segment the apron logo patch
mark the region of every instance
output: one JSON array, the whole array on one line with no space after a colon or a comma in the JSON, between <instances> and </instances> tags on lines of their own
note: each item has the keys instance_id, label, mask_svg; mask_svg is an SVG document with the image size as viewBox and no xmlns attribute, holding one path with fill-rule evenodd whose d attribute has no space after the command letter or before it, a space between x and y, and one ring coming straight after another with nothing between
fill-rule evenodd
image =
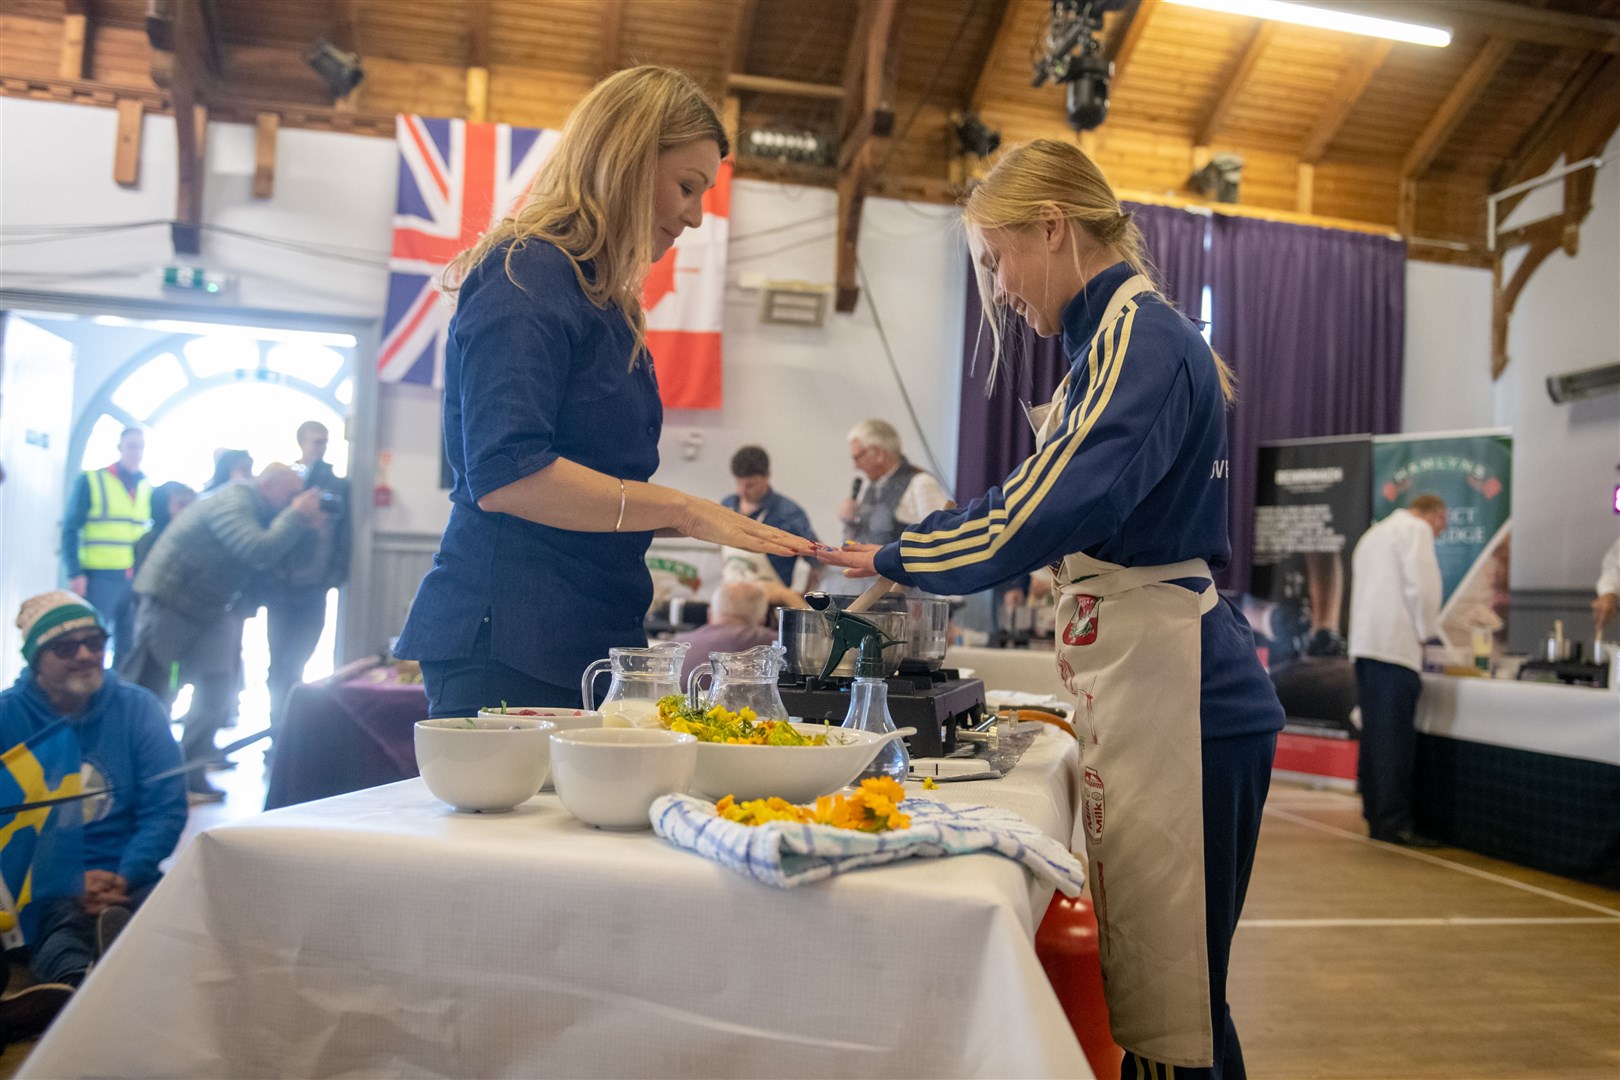
<instances>
[{"instance_id":1,"label":"apron logo patch","mask_svg":"<svg viewBox=\"0 0 1620 1080\"><path fill-rule=\"evenodd\" d=\"M1104 785L1099 773L1094 768L1086 767L1083 772L1084 792L1082 814L1088 839L1094 844L1102 840L1104 825Z\"/></svg>"},{"instance_id":2,"label":"apron logo patch","mask_svg":"<svg viewBox=\"0 0 1620 1080\"><path fill-rule=\"evenodd\" d=\"M1081 646L1093 644L1097 639L1100 615L1101 598L1092 596L1081 595L1074 597L1077 609L1062 634L1063 644L1070 646Z\"/></svg>"}]
</instances>

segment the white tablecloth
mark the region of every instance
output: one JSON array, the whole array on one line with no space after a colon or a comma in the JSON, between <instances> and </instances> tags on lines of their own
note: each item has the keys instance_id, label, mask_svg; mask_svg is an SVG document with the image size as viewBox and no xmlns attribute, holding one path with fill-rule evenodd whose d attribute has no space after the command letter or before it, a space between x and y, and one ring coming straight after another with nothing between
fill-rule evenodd
<instances>
[{"instance_id":1,"label":"white tablecloth","mask_svg":"<svg viewBox=\"0 0 1620 1080\"><path fill-rule=\"evenodd\" d=\"M1620 766L1620 694L1612 690L1554 684L1424 674L1415 725L1426 734Z\"/></svg>"},{"instance_id":2,"label":"white tablecloth","mask_svg":"<svg viewBox=\"0 0 1620 1080\"><path fill-rule=\"evenodd\" d=\"M1054 695L1061 701L1073 704L1075 696L1064 687L1058 673L1055 652L1047 642L1027 649L1001 649L981 647L951 646L947 653L944 666L951 668L973 668L975 678L982 680L988 690L1005 690Z\"/></svg>"},{"instance_id":3,"label":"white tablecloth","mask_svg":"<svg viewBox=\"0 0 1620 1080\"><path fill-rule=\"evenodd\" d=\"M456 815L413 780L281 810L207 831L195 841L19 1072L28 1077L450 1076L1017 1077L1092 1076L1033 951L1033 932L1050 894L1013 862L993 855L910 861L788 891L773 889L668 845L649 832L617 835L584 827L544 795L505 815ZM1005 806L1065 841L1073 829L1076 746L1052 730L1037 739L1018 768L1001 781L942 785L936 794L951 801Z\"/></svg>"}]
</instances>

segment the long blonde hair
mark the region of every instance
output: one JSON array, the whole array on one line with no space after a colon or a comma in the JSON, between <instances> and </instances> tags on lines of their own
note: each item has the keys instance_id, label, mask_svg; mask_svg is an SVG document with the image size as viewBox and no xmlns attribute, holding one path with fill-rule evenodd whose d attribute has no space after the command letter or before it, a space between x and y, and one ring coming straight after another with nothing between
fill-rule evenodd
<instances>
[{"instance_id":1,"label":"long blonde hair","mask_svg":"<svg viewBox=\"0 0 1620 1080\"><path fill-rule=\"evenodd\" d=\"M1101 170L1078 146L1057 140L1038 139L1010 148L965 198L962 209L963 222L970 230L1021 229L1036 226L1044 216L1059 215L1100 243L1114 249L1133 270L1158 286L1142 233L1118 199ZM990 381L993 386L1003 351L1001 317L991 273L975 258L974 265L983 310L992 335L993 347ZM1235 377L1227 364L1213 352L1222 395L1230 403L1235 397Z\"/></svg>"},{"instance_id":2,"label":"long blonde hair","mask_svg":"<svg viewBox=\"0 0 1620 1080\"><path fill-rule=\"evenodd\" d=\"M641 301L645 276L652 265L656 170L660 152L704 139L716 141L723 159L730 151L727 135L714 107L691 77L670 68L643 66L622 70L602 80L577 104L562 129L560 140L541 168L523 205L450 263L440 284L451 295L492 249L508 243L504 269L515 285L523 286L512 273L512 255L533 238L554 245L568 255L583 293L599 308L617 307L635 337L630 364L645 352L645 314Z\"/></svg>"}]
</instances>

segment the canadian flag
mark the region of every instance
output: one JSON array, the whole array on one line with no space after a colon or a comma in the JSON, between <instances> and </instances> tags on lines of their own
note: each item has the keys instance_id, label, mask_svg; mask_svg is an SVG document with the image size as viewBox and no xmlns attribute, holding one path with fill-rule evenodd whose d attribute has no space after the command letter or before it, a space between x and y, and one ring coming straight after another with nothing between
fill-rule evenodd
<instances>
[{"instance_id":1,"label":"canadian flag","mask_svg":"<svg viewBox=\"0 0 1620 1080\"><path fill-rule=\"evenodd\" d=\"M644 289L648 347L655 360L663 403L667 408L718 409L722 403L722 328L733 163L723 161L715 185L704 196L702 225L682 233L671 250L651 268Z\"/></svg>"}]
</instances>

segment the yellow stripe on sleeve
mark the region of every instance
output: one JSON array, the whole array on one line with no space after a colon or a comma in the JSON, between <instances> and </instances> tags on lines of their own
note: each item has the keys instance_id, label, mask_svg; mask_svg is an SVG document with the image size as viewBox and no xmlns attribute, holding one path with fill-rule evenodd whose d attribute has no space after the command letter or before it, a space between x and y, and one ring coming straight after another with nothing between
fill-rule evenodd
<instances>
[{"instance_id":1,"label":"yellow stripe on sleeve","mask_svg":"<svg viewBox=\"0 0 1620 1080\"><path fill-rule=\"evenodd\" d=\"M908 573L938 573L981 562L994 556L1018 531L1045 499L1110 403L1122 368L1134 322L1135 307L1131 304L1122 318L1117 345L1113 350L1112 362L1103 367L1104 384L1074 434L1053 441L1043 453L1059 452L1051 467L1040 470L1041 482L1027 500L1023 500L1007 524L986 535L979 549L940 562L937 557L947 553L943 547L919 549L911 556L903 546L901 553ZM967 546L960 542L945 547Z\"/></svg>"},{"instance_id":2,"label":"yellow stripe on sleeve","mask_svg":"<svg viewBox=\"0 0 1620 1080\"><path fill-rule=\"evenodd\" d=\"M1088 393L1071 412L1061 434L1026 461L1006 484L1002 506L954 528L931 533L906 532L902 536L902 560L934 558L989 542L991 532L997 531L1019 510L1030 493L1051 486L1041 482L1050 478L1051 463L1084 423L1100 411L1099 396L1105 390L1095 380L1100 370L1104 380L1111 380L1105 393L1112 394L1111 374L1123 356L1128 333L1116 337L1116 326L1110 326L1099 336L1098 345L1091 350L1090 367L1094 381L1088 386ZM1122 319L1134 312L1136 304L1128 305Z\"/></svg>"}]
</instances>

